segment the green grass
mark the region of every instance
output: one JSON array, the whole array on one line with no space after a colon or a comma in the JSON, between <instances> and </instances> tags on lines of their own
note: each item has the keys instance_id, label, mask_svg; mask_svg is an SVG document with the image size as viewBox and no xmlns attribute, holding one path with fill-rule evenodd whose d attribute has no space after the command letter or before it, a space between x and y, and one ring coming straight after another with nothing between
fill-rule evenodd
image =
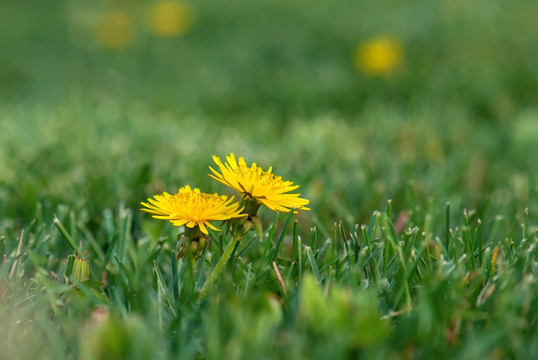
<instances>
[{"instance_id":1,"label":"green grass","mask_svg":"<svg viewBox=\"0 0 538 360\"><path fill-rule=\"evenodd\" d=\"M0 60L0 254L0 359L87 359L260 358L507 359L538 358L538 164L535 157L538 132L534 36L536 5L523 0L510 3L476 1L460 7L427 1L354 4L341 0L335 4L275 1L255 3L235 0L220 7L209 1L190 3L196 15L195 27L183 37L172 40L155 38L141 25L143 1L85 5L73 0L51 4L0 3L0 48L7 49ZM175 259L178 228L139 212L140 202L163 191L173 192L187 184L211 192L235 195L208 176L212 155L224 156L233 152L296 183L311 209L289 217L261 207L262 242L253 230L244 237L214 280L209 280L233 236L211 231L212 243L199 260ZM126 11L138 25L134 44L121 52L75 46L71 19L81 11L100 13L113 9ZM396 34L405 50L405 61L390 77L369 77L354 69L352 55L357 43L381 33ZM82 264L73 254L89 261L89 281L81 282Z\"/></svg>"},{"instance_id":2,"label":"green grass","mask_svg":"<svg viewBox=\"0 0 538 360\"><path fill-rule=\"evenodd\" d=\"M1 250L6 255L2 270L2 356L7 358L110 357L169 358L178 357L242 358L317 357L486 357L531 358L538 353L537 332L538 299L536 295L537 188L528 149L532 144L521 138L517 122L508 133L491 124L470 124L467 119L445 123L433 117L430 123L417 116L403 119L400 113L374 107L365 112L359 124L326 114L313 119L298 119L283 131L263 122L215 127L209 118L187 118L179 122L166 115L149 113L139 106L114 113L113 103L106 111L83 105L17 107L5 104L3 132ZM300 184L303 196L312 200L311 212L301 212L289 221L262 208L261 217L265 232L261 243L253 231L243 239L231 263L227 264L202 301L195 301L232 236L212 233L212 246L199 261L174 260L178 229L165 222L145 217L136 203L163 190L173 191L187 182L209 190L232 194L207 177L212 152L222 155L233 150L265 166L273 165L276 172ZM62 277L62 262L75 252L91 264L90 284L74 284ZM110 314L108 320L95 320L102 308ZM495 145L503 141L513 145L501 149ZM73 125L83 114L87 120ZM434 145L435 152L421 150ZM279 283L275 266L284 283ZM17 251L22 230L21 251Z\"/></svg>"}]
</instances>

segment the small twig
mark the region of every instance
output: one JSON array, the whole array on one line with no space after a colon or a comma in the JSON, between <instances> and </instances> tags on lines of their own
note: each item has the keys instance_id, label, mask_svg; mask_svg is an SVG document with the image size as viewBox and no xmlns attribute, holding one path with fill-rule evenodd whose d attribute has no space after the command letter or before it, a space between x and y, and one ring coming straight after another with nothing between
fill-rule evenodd
<instances>
[{"instance_id":1,"label":"small twig","mask_svg":"<svg viewBox=\"0 0 538 360\"><path fill-rule=\"evenodd\" d=\"M18 257L20 255L22 244L23 239L24 235L24 230L25 229L21 230L21 233L19 241L18 248L16 253L16 257ZM18 259L16 259L13 264L11 269L9 279L13 278L13 276L17 267L18 263Z\"/></svg>"},{"instance_id":2,"label":"small twig","mask_svg":"<svg viewBox=\"0 0 538 360\"><path fill-rule=\"evenodd\" d=\"M3 299L6 293L6 285L5 281L6 279L4 278L1 283L0 286L0 300ZM15 258L16 258L20 255L24 234L24 230L21 230L21 234L20 236L19 243ZM14 275L17 268L18 260L17 258L13 263L10 272L9 278L12 279ZM7 261L7 257L4 253L4 263L8 262Z\"/></svg>"},{"instance_id":3,"label":"small twig","mask_svg":"<svg viewBox=\"0 0 538 360\"><path fill-rule=\"evenodd\" d=\"M409 313L410 309L408 309L404 308L404 309L397 311L393 311L381 317L382 320L389 320L391 319L407 313Z\"/></svg>"},{"instance_id":4,"label":"small twig","mask_svg":"<svg viewBox=\"0 0 538 360\"><path fill-rule=\"evenodd\" d=\"M287 296L287 290L285 286L284 282L280 273L278 269L275 261L273 261L272 264L273 268L275 272L279 283L285 295Z\"/></svg>"}]
</instances>

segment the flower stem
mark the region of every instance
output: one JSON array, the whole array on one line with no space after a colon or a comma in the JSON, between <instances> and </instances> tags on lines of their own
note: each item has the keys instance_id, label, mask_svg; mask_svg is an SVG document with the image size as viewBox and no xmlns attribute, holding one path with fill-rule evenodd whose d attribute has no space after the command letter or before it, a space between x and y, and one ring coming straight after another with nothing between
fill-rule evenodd
<instances>
[{"instance_id":1,"label":"flower stem","mask_svg":"<svg viewBox=\"0 0 538 360\"><path fill-rule=\"evenodd\" d=\"M238 242L242 238L242 234L240 232L236 232L233 237L232 241L228 244L219 260L209 278L204 285L197 299L197 302L201 301L207 294L208 290L213 284L218 276L222 271L225 265L230 258L232 254L233 250Z\"/></svg>"}]
</instances>

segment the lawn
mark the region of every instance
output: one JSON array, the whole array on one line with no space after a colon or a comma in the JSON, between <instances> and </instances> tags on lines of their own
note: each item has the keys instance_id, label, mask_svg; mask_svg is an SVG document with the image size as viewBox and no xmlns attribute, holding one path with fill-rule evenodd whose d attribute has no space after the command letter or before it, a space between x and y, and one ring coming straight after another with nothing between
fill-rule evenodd
<instances>
[{"instance_id":1,"label":"lawn","mask_svg":"<svg viewBox=\"0 0 538 360\"><path fill-rule=\"evenodd\" d=\"M5 256L0 268L0 359L283 359L432 359L538 359L538 73L536 69L538 27L534 19L538 5L530 1L337 1L232 0L223 4L213 1L136 1L90 2L63 0L53 4L26 0L0 3L0 251ZM149 198L190 185L204 193L225 195L248 205L250 189L233 189L207 175L220 170L212 156L225 160L231 154L298 186L289 192L309 201L306 209L273 211L262 196L260 210L234 221L211 221L207 234L193 233L200 226L176 225L141 211Z\"/></svg>"}]
</instances>

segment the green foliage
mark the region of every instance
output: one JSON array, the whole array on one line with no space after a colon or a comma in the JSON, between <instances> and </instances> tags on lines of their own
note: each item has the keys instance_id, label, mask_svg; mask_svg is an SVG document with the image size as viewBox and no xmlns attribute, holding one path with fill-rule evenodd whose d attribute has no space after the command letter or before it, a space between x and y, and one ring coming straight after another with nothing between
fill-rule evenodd
<instances>
[{"instance_id":1,"label":"green foliage","mask_svg":"<svg viewBox=\"0 0 538 360\"><path fill-rule=\"evenodd\" d=\"M259 359L290 358L410 358L499 359L538 358L538 163L535 158L538 129L535 1L462 1L267 1L189 2L194 15L193 27L180 38L159 38L145 24L146 1L85 2L70 0L53 2L0 2L0 254L0 359L204 358ZM295 182L312 210L288 217L260 208L259 221L235 247L228 232L210 232L207 248L196 261L187 257L176 260L177 228L139 212L140 202L162 191L174 192L188 184L207 192L227 192L207 176L212 155L224 156L232 152ZM357 45L378 35L392 35L400 41L405 58L392 73L377 78L363 73L352 62ZM111 11L127 14L134 24L133 41L120 51L99 46L90 27Z\"/></svg>"},{"instance_id":2,"label":"green foliage","mask_svg":"<svg viewBox=\"0 0 538 360\"><path fill-rule=\"evenodd\" d=\"M137 316L131 315L125 318L120 318L116 316L108 317L98 320L94 323L87 324L80 336L81 342L80 359L89 360L103 360L112 358L119 359L163 359L161 346L155 333Z\"/></svg>"},{"instance_id":3,"label":"green foliage","mask_svg":"<svg viewBox=\"0 0 538 360\"><path fill-rule=\"evenodd\" d=\"M292 356L301 358L392 357L412 355L418 357L447 357L503 356L514 358L537 355L538 299L534 291L536 284L537 233L525 224L519 237L498 236L489 222L483 223L466 214L460 224L450 226L446 244L442 237L446 219L431 221L411 213L404 230L396 229L390 215L392 206L390 202L386 213L375 212L369 224L348 231L343 224L335 225L333 235L317 247L317 229L303 240L299 231L288 230L282 244L271 229L266 230L262 244L253 230L244 240L246 249L240 250L241 256L231 256L225 270L211 283L206 298L199 300L198 294L215 268L223 247L231 239L229 235L215 236L209 252L196 261L186 258L177 260L173 249L174 238L156 241L143 235L137 239L119 236L125 250L123 257L116 250L105 266L104 283L95 282L98 272L91 272L90 281L82 283L74 280L77 287L54 281L48 272L67 266L51 253L46 261L38 256L40 242L30 242L20 254L10 245L2 271L2 316L14 345L3 347L6 356L32 357L30 350L18 351L17 346L29 336L45 357L59 355L97 359L109 356L151 358L188 357L270 358ZM125 210L120 209L113 217L114 229L120 228L126 219ZM91 249L91 244L82 242L82 253ZM31 228L24 236L31 238L37 234ZM99 264L99 255L94 254L89 261ZM113 246L116 238L112 236L107 246ZM39 331L47 331L48 337L40 337Z\"/></svg>"},{"instance_id":4,"label":"green foliage","mask_svg":"<svg viewBox=\"0 0 538 360\"><path fill-rule=\"evenodd\" d=\"M305 348L304 358L323 357L342 358L360 349L368 348L386 338L389 332L389 323L380 319L378 312L378 306L375 292L367 290L357 291L346 289L336 285L332 288L326 287L327 297L312 276L306 276L303 280L297 319L299 329L305 332L312 340L304 344ZM330 348L327 343L331 344Z\"/></svg>"}]
</instances>

